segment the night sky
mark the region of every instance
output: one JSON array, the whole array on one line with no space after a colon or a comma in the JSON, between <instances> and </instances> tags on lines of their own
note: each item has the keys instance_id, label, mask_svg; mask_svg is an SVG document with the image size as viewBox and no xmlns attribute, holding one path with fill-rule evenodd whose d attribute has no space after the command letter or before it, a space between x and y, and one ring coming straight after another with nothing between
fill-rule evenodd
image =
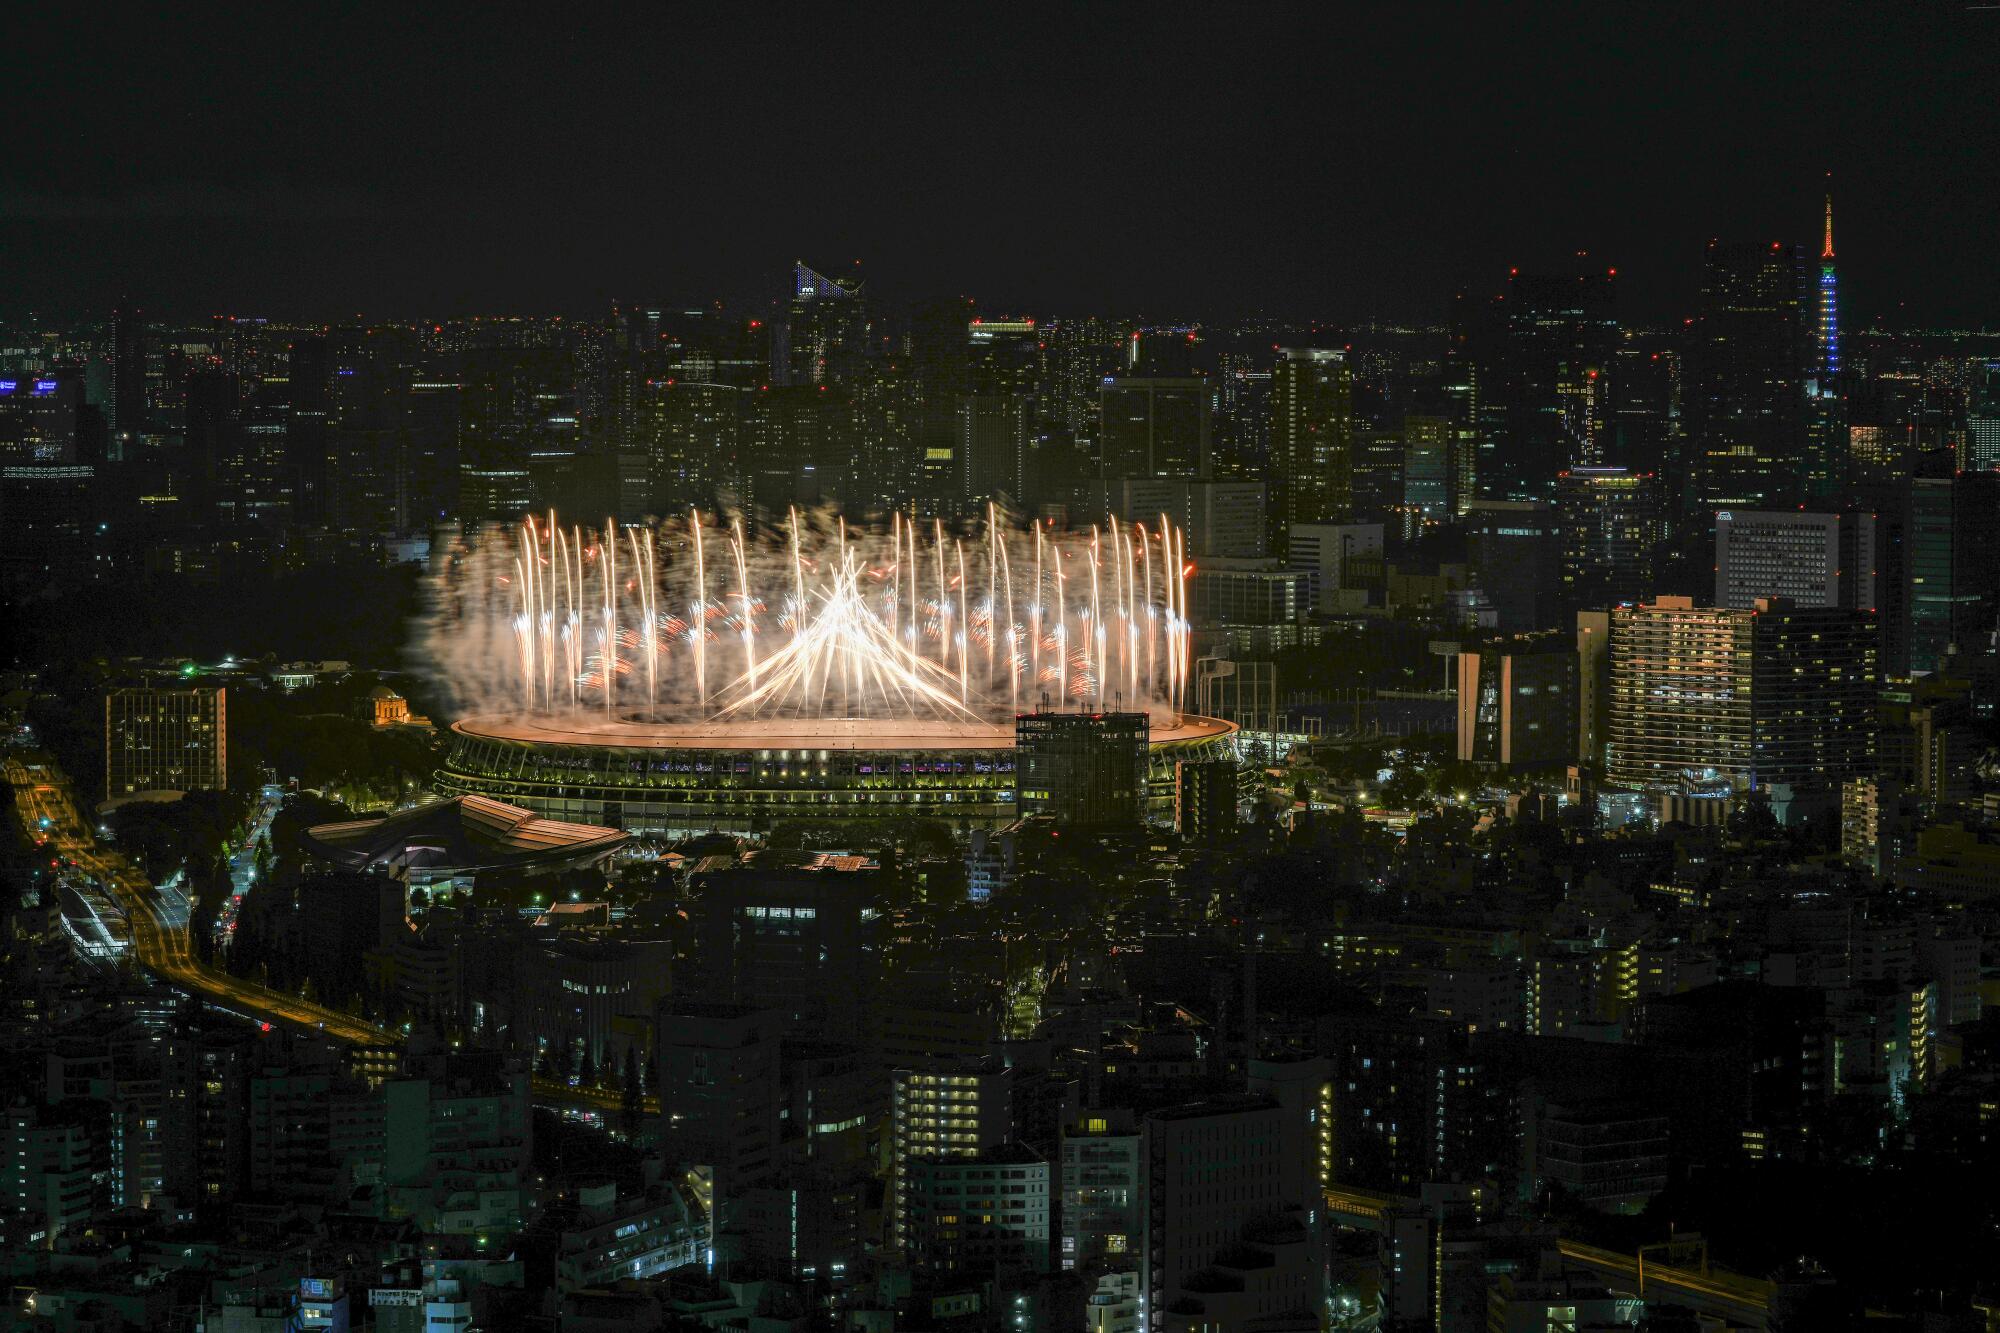
<instances>
[{"instance_id":1,"label":"night sky","mask_svg":"<svg viewBox=\"0 0 2000 1333\"><path fill-rule=\"evenodd\" d=\"M1455 285L1497 289L1509 264L1548 264L1579 248L1620 271L1628 317L1677 318L1692 303L1707 237L1817 239L1823 173L1832 168L1848 309L1905 323L2000 321L2000 9L1912 0L1861 6L1758 3L1709 5L1023 5L793 6L751 17L717 6L358 9L160 7L148 16L87 7L13 25L0 65L9 149L0 162L0 317L94 314L126 294L160 313L396 317L496 311L600 314L611 299L751 298L778 289L794 256L827 268L854 261L890 299L971 293L988 308L1216 318L1251 312L1438 320Z\"/></svg>"}]
</instances>

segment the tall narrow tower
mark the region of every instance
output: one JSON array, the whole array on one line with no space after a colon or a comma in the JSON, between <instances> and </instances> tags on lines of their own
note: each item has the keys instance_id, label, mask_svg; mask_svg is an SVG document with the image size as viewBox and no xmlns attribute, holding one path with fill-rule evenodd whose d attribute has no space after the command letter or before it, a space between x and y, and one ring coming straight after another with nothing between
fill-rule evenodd
<instances>
[{"instance_id":1,"label":"tall narrow tower","mask_svg":"<svg viewBox=\"0 0 2000 1333\"><path fill-rule=\"evenodd\" d=\"M1837 286L1831 196L1828 192L1825 202L1823 237L1818 286L1818 319L1808 386L1809 430L1807 492L1813 498L1835 498L1845 490L1847 452L1845 406L1841 390Z\"/></svg>"}]
</instances>

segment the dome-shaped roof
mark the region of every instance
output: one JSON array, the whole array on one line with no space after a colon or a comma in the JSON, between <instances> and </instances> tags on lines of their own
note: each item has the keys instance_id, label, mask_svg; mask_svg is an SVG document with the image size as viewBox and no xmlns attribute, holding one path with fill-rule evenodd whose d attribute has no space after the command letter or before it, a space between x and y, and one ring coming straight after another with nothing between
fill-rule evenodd
<instances>
[{"instance_id":1,"label":"dome-shaped roof","mask_svg":"<svg viewBox=\"0 0 2000 1333\"><path fill-rule=\"evenodd\" d=\"M378 685L370 691L370 699L389 700L402 699L401 695L386 685Z\"/></svg>"}]
</instances>

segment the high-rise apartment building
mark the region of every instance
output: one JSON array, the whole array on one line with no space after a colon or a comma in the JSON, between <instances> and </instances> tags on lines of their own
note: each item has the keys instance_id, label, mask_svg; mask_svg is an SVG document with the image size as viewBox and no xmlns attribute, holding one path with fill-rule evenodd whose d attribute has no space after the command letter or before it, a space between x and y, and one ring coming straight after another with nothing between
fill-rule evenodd
<instances>
[{"instance_id":1,"label":"high-rise apartment building","mask_svg":"<svg viewBox=\"0 0 2000 1333\"><path fill-rule=\"evenodd\" d=\"M106 798L113 799L147 791L223 790L227 785L226 691L223 687L199 688L133 688L112 690L105 699Z\"/></svg>"},{"instance_id":2,"label":"high-rise apartment building","mask_svg":"<svg viewBox=\"0 0 2000 1333\"><path fill-rule=\"evenodd\" d=\"M1354 504L1354 457L1356 424L1353 399L1353 373L1344 350L1333 349L1283 348L1273 370L1270 394L1271 416L1270 445L1271 519L1278 542L1285 540L1294 524L1343 523L1351 516Z\"/></svg>"},{"instance_id":3,"label":"high-rise apartment building","mask_svg":"<svg viewBox=\"0 0 2000 1333\"><path fill-rule=\"evenodd\" d=\"M745 1192L774 1171L779 1137L780 1041L786 1020L775 1010L677 997L661 1003L655 1026L655 1089L660 1100L661 1122L685 1162L707 1169L708 1206L719 1232L738 1226L738 1204Z\"/></svg>"},{"instance_id":4,"label":"high-rise apartment building","mask_svg":"<svg viewBox=\"0 0 2000 1333\"><path fill-rule=\"evenodd\" d=\"M1617 608L1610 616L1609 716L1606 737L1608 781L1629 788L1673 790L1690 783L1723 782L1741 788L1784 785L1795 791L1835 789L1842 781L1866 772L1870 763L1879 670L1876 621L1872 613L1765 601L1751 609L1697 607L1686 597L1664 597L1653 603Z\"/></svg>"},{"instance_id":5,"label":"high-rise apartment building","mask_svg":"<svg viewBox=\"0 0 2000 1333\"><path fill-rule=\"evenodd\" d=\"M936 1060L894 1071L891 1102L892 1202L894 1231L899 1248L909 1243L905 1192L912 1178L910 1168L914 1163L974 1159L1009 1142L1013 1137L1014 1094L1018 1073L993 1056L974 1059Z\"/></svg>"}]
</instances>

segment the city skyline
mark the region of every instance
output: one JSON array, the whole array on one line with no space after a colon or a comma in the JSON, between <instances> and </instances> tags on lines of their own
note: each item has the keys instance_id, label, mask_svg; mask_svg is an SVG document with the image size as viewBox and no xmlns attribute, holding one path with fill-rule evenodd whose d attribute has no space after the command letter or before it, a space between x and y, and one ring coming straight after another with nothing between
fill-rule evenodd
<instances>
[{"instance_id":1,"label":"city skyline","mask_svg":"<svg viewBox=\"0 0 2000 1333\"><path fill-rule=\"evenodd\" d=\"M1998 3L1800 4L1277 6L209 8L16 23L0 76L22 109L0 175L0 1133L0 1329L134 1333L1541 1333L2000 1333L2000 357Z\"/></svg>"}]
</instances>

